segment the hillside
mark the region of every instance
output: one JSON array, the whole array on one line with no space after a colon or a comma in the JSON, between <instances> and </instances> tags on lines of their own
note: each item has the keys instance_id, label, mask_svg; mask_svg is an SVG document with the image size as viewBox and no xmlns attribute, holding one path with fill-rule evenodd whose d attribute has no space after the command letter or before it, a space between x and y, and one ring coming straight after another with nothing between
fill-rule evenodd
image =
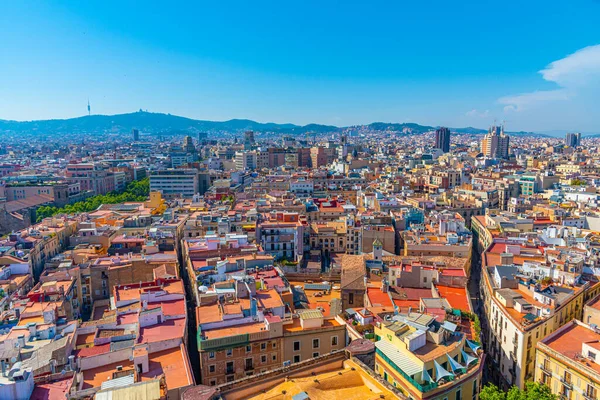
<instances>
[{"instance_id":1,"label":"hillside","mask_svg":"<svg viewBox=\"0 0 600 400\"><path fill-rule=\"evenodd\" d=\"M310 124L303 126L292 124L262 123L246 119L234 119L226 121L216 121L198 120L169 114L140 111L131 113L114 115L95 115L66 119L27 121L20 121L0 120L0 132L24 133L42 133L49 134L72 133L124 133L129 132L134 128L147 133L181 134L199 132L211 132L216 133L223 132L236 133L248 130L259 132L269 132L287 134L303 134L307 132L324 133L331 133L338 132L346 128L328 125L316 124ZM393 123L376 122L359 127L370 130L383 132L387 131L400 132L406 131L412 134L420 134L434 130L436 127L410 123ZM488 130L470 127L450 129L454 132L469 134L484 134ZM546 136L546 135L527 132L510 133L508 134L521 135Z\"/></svg>"}]
</instances>

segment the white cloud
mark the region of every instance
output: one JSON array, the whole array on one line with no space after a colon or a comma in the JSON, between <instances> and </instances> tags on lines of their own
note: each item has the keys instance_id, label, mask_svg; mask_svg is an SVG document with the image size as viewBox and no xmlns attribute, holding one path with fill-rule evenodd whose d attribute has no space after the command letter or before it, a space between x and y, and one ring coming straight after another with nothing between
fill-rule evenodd
<instances>
[{"instance_id":1,"label":"white cloud","mask_svg":"<svg viewBox=\"0 0 600 400\"><path fill-rule=\"evenodd\" d=\"M481 118L485 118L489 117L490 113L490 110L486 110L482 112L476 109L473 109L465 113L466 116L471 117Z\"/></svg>"},{"instance_id":2,"label":"white cloud","mask_svg":"<svg viewBox=\"0 0 600 400\"><path fill-rule=\"evenodd\" d=\"M564 58L553 62L544 69L539 72L545 80L557 83L563 87L571 87L585 85L589 84L590 80L597 79L600 75L600 45L596 45L583 48Z\"/></svg>"},{"instance_id":3,"label":"white cloud","mask_svg":"<svg viewBox=\"0 0 600 400\"><path fill-rule=\"evenodd\" d=\"M552 62L544 69L539 72L546 81L556 83L560 89L537 91L502 97L498 99L498 103L505 105L504 111L509 112L513 111L517 112L522 111L535 104L546 102L563 101L567 101L578 95L582 91L587 90L600 81L600 45L594 45L579 50L559 60Z\"/></svg>"},{"instance_id":4,"label":"white cloud","mask_svg":"<svg viewBox=\"0 0 600 400\"><path fill-rule=\"evenodd\" d=\"M542 91L538 91L503 97L497 100L501 104L505 104L504 111L513 111L518 112L523 110L533 104L542 102L568 100L573 94L567 89L555 89L557 90Z\"/></svg>"}]
</instances>

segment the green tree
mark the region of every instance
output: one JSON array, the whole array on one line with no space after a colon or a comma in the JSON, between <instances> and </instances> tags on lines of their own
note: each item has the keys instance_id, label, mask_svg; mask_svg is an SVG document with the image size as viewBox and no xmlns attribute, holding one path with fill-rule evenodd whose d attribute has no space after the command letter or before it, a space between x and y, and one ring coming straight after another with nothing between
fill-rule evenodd
<instances>
[{"instance_id":1,"label":"green tree","mask_svg":"<svg viewBox=\"0 0 600 400\"><path fill-rule=\"evenodd\" d=\"M489 383L480 391L479 398L481 400L506 400L506 393L501 391L498 387L490 383Z\"/></svg>"},{"instance_id":2,"label":"green tree","mask_svg":"<svg viewBox=\"0 0 600 400\"><path fill-rule=\"evenodd\" d=\"M149 177L138 181L134 181L128 184L124 191L119 192L115 191L104 195L99 195L93 196L85 200L71 204L66 205L62 208L58 208L53 206L43 206L37 209L36 214L38 222L45 218L60 214L73 214L93 211L97 209L103 204L114 204L126 202L138 202L145 201L149 193Z\"/></svg>"},{"instance_id":3,"label":"green tree","mask_svg":"<svg viewBox=\"0 0 600 400\"><path fill-rule=\"evenodd\" d=\"M481 400L556 400L559 398L552 393L549 387L537 382L526 382L525 387L522 391L514 385L508 392L504 392L491 383L485 386L481 391L479 396Z\"/></svg>"}]
</instances>

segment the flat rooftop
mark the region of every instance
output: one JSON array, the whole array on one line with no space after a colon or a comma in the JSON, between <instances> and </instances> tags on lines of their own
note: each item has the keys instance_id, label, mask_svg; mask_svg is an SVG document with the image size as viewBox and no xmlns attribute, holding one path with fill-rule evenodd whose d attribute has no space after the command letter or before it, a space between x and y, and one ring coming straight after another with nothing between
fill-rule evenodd
<instances>
[{"instance_id":1,"label":"flat rooftop","mask_svg":"<svg viewBox=\"0 0 600 400\"><path fill-rule=\"evenodd\" d=\"M362 372L357 368L354 372L349 368L325 373L314 376L297 378L293 378L272 388L265 393L263 393L248 397L248 399L257 400L287 400L300 393L305 392L311 400L371 400L380 399L382 395L387 399L393 399L398 397L366 374ZM227 400L229 396L223 395L224 399ZM286 394L281 394L285 391Z\"/></svg>"},{"instance_id":2,"label":"flat rooftop","mask_svg":"<svg viewBox=\"0 0 600 400\"><path fill-rule=\"evenodd\" d=\"M597 348L600 344L600 334L582 324L578 324L574 321L571 321L558 331L545 338L541 342L556 352L571 360L572 363L581 365L581 366L593 369L596 373L600 374L600 365L595 362L590 362L586 357L581 357L582 345L584 343Z\"/></svg>"}]
</instances>

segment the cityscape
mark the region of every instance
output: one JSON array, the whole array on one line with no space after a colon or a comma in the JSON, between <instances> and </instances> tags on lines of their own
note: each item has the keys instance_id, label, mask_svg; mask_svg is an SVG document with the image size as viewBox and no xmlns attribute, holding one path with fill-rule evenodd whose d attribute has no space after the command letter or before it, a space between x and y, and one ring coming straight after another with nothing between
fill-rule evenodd
<instances>
[{"instance_id":1,"label":"cityscape","mask_svg":"<svg viewBox=\"0 0 600 400\"><path fill-rule=\"evenodd\" d=\"M499 17L513 10L515 22L489 32L479 17L493 9L475 2L462 19L452 19L454 8L441 3L426 19L422 5L348 6L319 5L264 7L242 3L237 8L199 2L185 9L163 5L54 6L17 3L6 7L0 27L9 61L0 66L0 400L363 400L600 400L600 140L599 119L600 39L593 29L598 1L574 10L568 5L503 5ZM496 46L493 55L480 46L478 35ZM385 45L390 51L387 57L370 57ZM541 27L555 26L539 44ZM465 48L475 55L464 61Z\"/></svg>"}]
</instances>

